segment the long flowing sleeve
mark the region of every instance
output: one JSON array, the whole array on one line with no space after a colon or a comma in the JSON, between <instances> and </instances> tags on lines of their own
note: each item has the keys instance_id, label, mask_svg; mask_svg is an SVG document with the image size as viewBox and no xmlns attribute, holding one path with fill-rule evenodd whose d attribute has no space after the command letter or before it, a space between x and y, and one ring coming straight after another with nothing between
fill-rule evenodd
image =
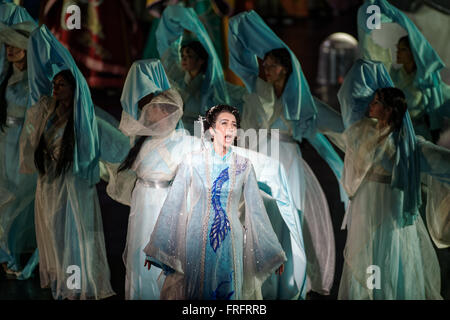
<instances>
[{"instance_id":1,"label":"long flowing sleeve","mask_svg":"<svg viewBox=\"0 0 450 320\"><path fill-rule=\"evenodd\" d=\"M306 281L306 268L307 262L304 243L301 219L301 212L297 211L292 196L288 187L288 183L285 171L281 163L274 159L257 152L244 148L234 147L233 151L246 158L250 159L254 169L259 188L262 192L267 193L267 199L276 203L278 211L273 210L270 214L275 215L278 213L289 231L292 256L287 258L292 258L294 267L293 275L300 292L300 296L304 298L306 295L306 286L302 286ZM279 239L284 237L278 234ZM288 250L283 247L286 252Z\"/></svg>"},{"instance_id":2,"label":"long flowing sleeve","mask_svg":"<svg viewBox=\"0 0 450 320\"><path fill-rule=\"evenodd\" d=\"M342 121L342 117L340 113L324 102L317 98L313 97L315 105L316 105L318 112L317 128L320 132L324 133L329 132L343 133L345 130L345 128Z\"/></svg>"},{"instance_id":3,"label":"long flowing sleeve","mask_svg":"<svg viewBox=\"0 0 450 320\"><path fill-rule=\"evenodd\" d=\"M257 56L254 52L247 48L247 44L244 39L249 36L248 33L240 32L239 28L240 24L238 20L231 19L229 23L228 45L229 47L229 59L230 67L240 78L244 83L249 92L255 92L256 88L256 80L259 74L259 68ZM258 38L254 39L258 41Z\"/></svg>"},{"instance_id":4,"label":"long flowing sleeve","mask_svg":"<svg viewBox=\"0 0 450 320\"><path fill-rule=\"evenodd\" d=\"M418 136L418 145L420 149L421 158L421 172L428 174L427 180L427 195L426 218L427 226L433 241L438 248L445 248L450 247L450 150L432 143Z\"/></svg>"},{"instance_id":5,"label":"long flowing sleeve","mask_svg":"<svg viewBox=\"0 0 450 320\"><path fill-rule=\"evenodd\" d=\"M78 68L69 51L59 42L45 25L43 25L33 31L28 42L27 55L28 75L29 79L34 81L29 81L31 101L31 103L35 103L41 96L51 94L52 86L51 82L54 76L59 72L66 69L70 70L76 81L77 86L74 95L74 119L75 141L73 163L73 172L80 177L87 180L92 185L99 181L99 167L98 162L100 153L98 131L94 108L88 84Z\"/></svg>"},{"instance_id":6,"label":"long flowing sleeve","mask_svg":"<svg viewBox=\"0 0 450 320\"><path fill-rule=\"evenodd\" d=\"M101 118L97 117L98 130L99 134L100 148L100 159L107 162L112 163L119 163L123 161L127 155L130 149L130 142L129 138L122 133L122 132L107 121Z\"/></svg>"},{"instance_id":7,"label":"long flowing sleeve","mask_svg":"<svg viewBox=\"0 0 450 320\"><path fill-rule=\"evenodd\" d=\"M428 192L427 193L426 219L428 230L433 241L438 248L446 248L450 247L450 184L443 183L431 176L428 176L427 183Z\"/></svg>"},{"instance_id":8,"label":"long flowing sleeve","mask_svg":"<svg viewBox=\"0 0 450 320\"><path fill-rule=\"evenodd\" d=\"M50 98L46 96L43 96L32 106L27 110L24 124L20 139L20 170L22 173L31 174L36 171L34 160L34 153L39 143L39 140L44 130L46 122L51 111L50 109L52 103Z\"/></svg>"},{"instance_id":9,"label":"long flowing sleeve","mask_svg":"<svg viewBox=\"0 0 450 320\"><path fill-rule=\"evenodd\" d=\"M97 120L100 146L100 159L99 163L100 167L100 177L108 183L106 190L108 195L114 200L126 205L131 205L131 194L135 184L136 178L136 174L131 170L127 170L118 172L118 168L120 164L126 157L130 149L130 140L119 130L111 123L97 116Z\"/></svg>"},{"instance_id":10,"label":"long flowing sleeve","mask_svg":"<svg viewBox=\"0 0 450 320\"><path fill-rule=\"evenodd\" d=\"M265 209L262 197L259 190L253 166L249 167L244 185L245 217L244 230L245 228L244 253L244 266L243 299L262 299L261 287L266 278L271 274L286 261L286 256L271 225L269 218Z\"/></svg>"},{"instance_id":11,"label":"long flowing sleeve","mask_svg":"<svg viewBox=\"0 0 450 320\"><path fill-rule=\"evenodd\" d=\"M342 177L344 166L343 161L334 149L330 142L326 139L324 135L320 133L316 133L313 137L307 139L319 154L326 162L335 175L336 179L340 182ZM348 197L341 183L339 183L341 201L347 206L348 201Z\"/></svg>"},{"instance_id":12,"label":"long flowing sleeve","mask_svg":"<svg viewBox=\"0 0 450 320\"><path fill-rule=\"evenodd\" d=\"M425 173L434 177L442 182L450 184L450 149L445 148L441 146L436 145L426 140L419 136L417 136L417 141L420 152L420 168L421 172Z\"/></svg>"},{"instance_id":13,"label":"long flowing sleeve","mask_svg":"<svg viewBox=\"0 0 450 320\"><path fill-rule=\"evenodd\" d=\"M437 129L441 127L441 120L439 116L439 109L444 102L441 82L440 70L445 67L443 62L437 53L415 25L404 13L391 4L386 0L368 0L358 9L358 35L360 42L360 47L364 57L385 62L387 68L390 68L389 53L380 46L376 45L372 38L376 38L374 34L378 33L377 38L383 39L387 46L393 47L398 39L392 39L394 33L388 24L396 24L402 28L407 34L411 49L417 69L414 81L414 85L420 90L423 96L424 108L426 112L430 117L430 125L431 129ZM382 28L376 29L371 29L368 24L369 15L367 12L368 7L373 5L377 6L379 11L379 17Z\"/></svg>"},{"instance_id":14,"label":"long flowing sleeve","mask_svg":"<svg viewBox=\"0 0 450 320\"><path fill-rule=\"evenodd\" d=\"M330 143L321 132L317 132L317 130L324 132L329 132L336 133L335 136L344 131L344 126L340 114L318 99L313 97L315 105L318 111L318 117L313 119L304 130L300 130L300 135L304 135L318 153L327 163L333 172L338 181L340 181L343 170L343 162ZM339 185L340 189L341 201L347 204L348 200L347 196L341 185ZM299 141L301 141L301 136L296 137L296 131L294 127L294 138ZM342 148L342 143L338 142L338 147Z\"/></svg>"},{"instance_id":15,"label":"long flowing sleeve","mask_svg":"<svg viewBox=\"0 0 450 320\"><path fill-rule=\"evenodd\" d=\"M186 239L187 220L188 218L187 209L188 191L191 178L191 166L186 162L182 162L179 166L175 177L159 215L157 222L153 231L149 242L144 249L145 254L151 258L152 263L159 266L166 265L180 274L185 272L183 263L185 255Z\"/></svg>"},{"instance_id":16,"label":"long flowing sleeve","mask_svg":"<svg viewBox=\"0 0 450 320\"><path fill-rule=\"evenodd\" d=\"M288 187L288 182L284 168L279 161L263 154L252 150L238 147L233 147L233 151L243 157L250 159L255 173L259 188L268 194L276 200L280 212L284 221L290 230L296 244L303 249L303 242L301 222L297 213L292 196Z\"/></svg>"}]
</instances>

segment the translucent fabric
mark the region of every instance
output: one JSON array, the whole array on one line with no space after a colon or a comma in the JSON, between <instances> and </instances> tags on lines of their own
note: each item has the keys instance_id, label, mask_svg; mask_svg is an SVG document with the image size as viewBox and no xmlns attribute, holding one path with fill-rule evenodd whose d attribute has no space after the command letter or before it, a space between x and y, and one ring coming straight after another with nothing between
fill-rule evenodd
<instances>
[{"instance_id":1,"label":"translucent fabric","mask_svg":"<svg viewBox=\"0 0 450 320\"><path fill-rule=\"evenodd\" d=\"M318 293L329 294L333 282L335 262L335 250L333 228L327 201L323 191L314 174L302 157L300 149L293 137L293 127L299 123L295 121L289 121L284 117L281 99L276 99L272 85L259 78L256 81L255 91L244 97L244 111L242 117L242 128L247 129L277 129L284 138L269 136L265 139L258 139L257 144L247 146L252 150L267 151L269 156L281 163L285 171L289 173L287 179L288 184L296 208L302 220L302 232L305 239L305 249L307 256L312 259L311 264L308 263L307 271L308 277L308 288ZM332 148L327 140L318 140L321 138L314 135L307 140L313 141L313 145L323 157L332 162L332 167L342 169L342 162L338 156L332 157L333 153L327 151L327 143ZM306 287L302 289L302 284L291 281L283 285L289 287L294 286L300 294L300 298L304 298L306 294ZM279 147L278 153L274 153L271 148L276 143ZM311 190L305 191L310 186Z\"/></svg>"},{"instance_id":2,"label":"translucent fabric","mask_svg":"<svg viewBox=\"0 0 450 320\"><path fill-rule=\"evenodd\" d=\"M36 23L33 21L25 21L9 26L0 22L0 41L6 44L22 49L27 49L28 41L28 37L19 32L23 31L29 34L37 27Z\"/></svg>"},{"instance_id":3,"label":"translucent fabric","mask_svg":"<svg viewBox=\"0 0 450 320\"><path fill-rule=\"evenodd\" d=\"M346 129L356 122L365 117L369 104L372 100L376 90L380 88L393 87L393 84L389 74L381 62L363 59L358 59L354 64L348 73L338 93L338 97L339 101L343 124Z\"/></svg>"},{"instance_id":4,"label":"translucent fabric","mask_svg":"<svg viewBox=\"0 0 450 320\"><path fill-rule=\"evenodd\" d=\"M173 177L175 168L187 151L182 152L183 148L192 148L189 137L182 135L182 130L175 130L182 114L183 101L177 91L171 88L165 72L159 60L151 59L136 61L130 68L121 97L121 101L123 109L120 130L132 139L142 135L147 137L129 170L118 171L118 165L107 164L109 179L107 190L108 195L117 201L130 206L126 245L123 255L123 260L126 268L125 285L125 299L129 300L150 299L159 299L160 293L160 286L157 281L161 273L155 268L149 271L144 267L145 257L143 250L148 241L153 229L161 207L167 193L168 184ZM155 95L140 111L138 105L142 98L146 97L151 94Z\"/></svg>"},{"instance_id":5,"label":"translucent fabric","mask_svg":"<svg viewBox=\"0 0 450 320\"><path fill-rule=\"evenodd\" d=\"M32 33L28 47L30 75L34 81L30 82L32 106L28 108L20 143L20 160L22 172L31 173L35 172L34 153L40 141L44 142L53 161L43 161L47 173L39 175L35 198L35 212L36 234L39 256L41 287L51 287L54 299L104 299L114 294L109 281L110 274L106 254L101 216L95 185L99 179L99 160L116 164L123 161L129 149L128 139L118 131L110 121L96 117L89 89L84 78L74 62L69 52L59 43L44 25ZM56 101L48 96L52 89L51 80L60 70L70 70L76 81L74 92L73 110L69 110L61 117L56 117L54 110ZM61 153L63 136L70 112L73 112L74 140L73 162L71 168L59 175L55 174L56 165Z\"/></svg>"},{"instance_id":6,"label":"translucent fabric","mask_svg":"<svg viewBox=\"0 0 450 320\"><path fill-rule=\"evenodd\" d=\"M428 190L427 197L426 218L428 230L433 241L438 248L446 248L450 247L450 188L449 184L443 183L429 175L427 183Z\"/></svg>"},{"instance_id":7,"label":"translucent fabric","mask_svg":"<svg viewBox=\"0 0 450 320\"><path fill-rule=\"evenodd\" d=\"M305 200L303 220L303 233L306 250L307 262L308 260L307 271L308 278L307 285L307 291L312 290L323 295L329 295L334 281L335 262L336 258L334 233L332 222L329 216L330 212L325 194L319 182L308 164L303 160L304 171L305 175Z\"/></svg>"},{"instance_id":8,"label":"translucent fabric","mask_svg":"<svg viewBox=\"0 0 450 320\"><path fill-rule=\"evenodd\" d=\"M126 112L123 111L119 129L128 136L159 136L164 137L174 130L183 113L182 108L183 102L177 91L173 89L164 91L152 99L150 103L146 104L142 109L138 120L136 120Z\"/></svg>"},{"instance_id":9,"label":"translucent fabric","mask_svg":"<svg viewBox=\"0 0 450 320\"><path fill-rule=\"evenodd\" d=\"M121 99L120 99L123 110L135 120L139 119L139 112L138 103L140 99L152 93L156 95L163 91L170 89L170 84L165 71L159 60L155 59L148 59L146 60L139 60L134 62L130 68L122 92Z\"/></svg>"},{"instance_id":10,"label":"translucent fabric","mask_svg":"<svg viewBox=\"0 0 450 320\"><path fill-rule=\"evenodd\" d=\"M241 78L250 94L244 97L244 104L251 107L244 108L242 118L243 128L267 129L275 125L285 131L300 143L305 136L320 155L328 164L338 179L340 179L343 166L342 161L326 138L317 132L317 119L318 111L316 105L316 101L312 95L301 68L299 61L285 44L264 22L254 10L237 15L230 19L229 28L230 68ZM263 59L266 53L275 48L286 48L290 53L293 70L288 79L280 99L276 98L272 85L265 82L259 78L258 58ZM345 194L341 190L341 197L343 201L347 201Z\"/></svg>"},{"instance_id":11,"label":"translucent fabric","mask_svg":"<svg viewBox=\"0 0 450 320\"><path fill-rule=\"evenodd\" d=\"M100 209L95 186L91 186L88 181L75 175L69 171L56 177L53 173L55 163L48 163L48 173L44 175L39 175L36 193L35 217L36 227L36 235L38 244L41 286L51 288L54 299L102 299L113 295L109 280L110 275L106 255ZM51 151L57 158L65 125L57 126L48 125L51 116L48 112L55 101L48 97L44 96L34 105L27 112L25 131L21 138L21 148L22 166L21 170L25 171L34 170L33 152L36 148L42 133ZM122 160L128 150L114 145L115 140L107 136L111 131L107 129L99 131L104 134L105 140L101 150L102 157L105 161L116 163ZM105 121L100 120L101 128L111 126ZM78 283L71 276L74 271L79 277Z\"/></svg>"},{"instance_id":12,"label":"translucent fabric","mask_svg":"<svg viewBox=\"0 0 450 320\"><path fill-rule=\"evenodd\" d=\"M27 104L29 103L28 86L28 76L26 70L22 71L13 66L13 74L10 78L5 93L7 111L7 117L11 119L18 119L14 122L8 124L0 134L0 188L2 193L0 203L0 262L7 262L8 268L14 271L20 271L21 267L20 260L21 253L35 248L34 224L33 221L34 194L36 186L36 175L27 175L20 172L19 167L20 160L19 153L19 142L23 127L23 123Z\"/></svg>"},{"instance_id":13,"label":"translucent fabric","mask_svg":"<svg viewBox=\"0 0 450 320\"><path fill-rule=\"evenodd\" d=\"M195 150L200 150L202 144L199 139L184 135L182 130L178 130L167 137L147 139L143 145L133 165L133 171L120 171L118 181L111 180L116 176L112 173L107 189L108 193L112 198L125 204L131 205L130 219L128 224L127 243L123 257L127 268L125 289L126 299L160 299L160 288L166 276L157 268L153 268L149 271L144 267L145 255L142 251L149 239L168 191L167 182L172 181L178 165L184 158L186 154ZM271 221L279 239L283 239L283 248L286 252L288 259L285 264L285 272L281 277L287 278L282 284L295 283L299 285L278 286L279 275L273 275L265 283L263 287L263 296L269 298L274 291L283 291L280 295L273 297L289 299L298 295L299 290L305 290L306 270L306 260L300 223L287 183L286 176L283 169L277 161L258 153L245 149L234 147L235 152L251 159L254 166L258 182L267 187L260 187L271 195L265 195L265 205ZM240 210L245 212L245 206Z\"/></svg>"},{"instance_id":14,"label":"translucent fabric","mask_svg":"<svg viewBox=\"0 0 450 320\"><path fill-rule=\"evenodd\" d=\"M396 154L395 143L389 129L380 132L376 127L376 121L369 119L362 119L347 129L342 136L346 146L346 152L343 182L351 200L346 214L348 233L344 254L345 262L338 295L338 299L443 299L440 295L440 270L438 260L422 219L418 216L414 223L406 226L403 222L403 210L404 192L391 186L391 176Z\"/></svg>"},{"instance_id":15,"label":"translucent fabric","mask_svg":"<svg viewBox=\"0 0 450 320\"><path fill-rule=\"evenodd\" d=\"M223 68L213 43L206 29L193 9L184 7L180 5L172 5L165 9L156 31L157 45L160 57L171 83L180 93L184 101L183 123L186 129L193 135L194 133L194 122L211 107L218 104L230 104L237 107L240 111L242 108L242 97L245 92L245 87L234 85L225 81L223 72ZM189 73L184 71L181 66L180 50L182 45L198 39L201 44L208 54L208 58L206 71L192 78ZM184 29L190 32L188 35L184 34Z\"/></svg>"},{"instance_id":16,"label":"translucent fabric","mask_svg":"<svg viewBox=\"0 0 450 320\"><path fill-rule=\"evenodd\" d=\"M100 163L103 174L102 179L108 182L107 188L106 190L108 195L114 200L122 204L126 205L131 206L131 202L132 194L137 178L135 172L131 170L127 170L118 172L120 164Z\"/></svg>"},{"instance_id":17,"label":"translucent fabric","mask_svg":"<svg viewBox=\"0 0 450 320\"><path fill-rule=\"evenodd\" d=\"M76 81L77 87L74 93L74 125L76 142L74 148L73 173L88 181L92 185L98 182L100 178L99 162L100 145L99 147L98 128L96 121L95 111L88 86L85 79L78 68L69 52L54 36L44 24L32 33L28 46L28 59L29 77L34 80L30 82L31 105L36 103L42 95L46 95L50 96L52 91L52 79L59 72L63 70L70 70Z\"/></svg>"},{"instance_id":18,"label":"translucent fabric","mask_svg":"<svg viewBox=\"0 0 450 320\"><path fill-rule=\"evenodd\" d=\"M11 25L23 21L28 20L32 21L32 18L26 10L22 7L9 3L0 3L0 22L7 25ZM4 69L3 68L5 61L5 46L0 44L0 69Z\"/></svg>"},{"instance_id":19,"label":"translucent fabric","mask_svg":"<svg viewBox=\"0 0 450 320\"><path fill-rule=\"evenodd\" d=\"M291 56L293 70L287 81L282 97L283 109L284 117L288 120L299 120L301 124L302 129L309 129L308 126L304 126L303 124L314 120L317 113L310 90L302 71L300 64L295 55L286 45L264 22L256 12L251 11L238 14L231 18L229 22L229 35L228 42L230 53L230 67L243 81L249 92L254 92L259 71L257 58L263 59L266 53L272 49L281 48L286 48L289 52ZM302 130L301 135L305 135L305 131Z\"/></svg>"},{"instance_id":20,"label":"translucent fabric","mask_svg":"<svg viewBox=\"0 0 450 320\"><path fill-rule=\"evenodd\" d=\"M307 288L322 294L329 294L333 283L335 263L335 253L334 234L329 209L325 195L317 179L308 164L303 160L299 146L294 142L290 142L278 141L279 147L279 154L282 155L279 160L285 171L289 173L287 177L288 186L291 193L296 208L302 222L302 232L306 255L307 267ZM266 145L260 142L258 148L270 147L273 138L269 138ZM302 297L306 294L306 288L301 292L301 284L297 283L295 286Z\"/></svg>"},{"instance_id":21,"label":"translucent fabric","mask_svg":"<svg viewBox=\"0 0 450 320\"><path fill-rule=\"evenodd\" d=\"M208 148L202 151L193 153L181 163L160 214L149 243L145 249L145 253L154 259L158 265L170 267L174 272L168 274L161 291L161 299L261 299L261 284L287 259L270 224L258 186L253 168L249 160L241 157L230 151L223 158L216 155L212 149ZM244 197L245 217L239 216L238 206L242 195Z\"/></svg>"},{"instance_id":22,"label":"translucent fabric","mask_svg":"<svg viewBox=\"0 0 450 320\"><path fill-rule=\"evenodd\" d=\"M403 118L401 126L399 130L394 131L392 137L394 141L395 151L397 155L392 169L392 178L391 185L404 191L405 200L402 205L404 206L403 215L403 224L412 224L418 213L418 209L421 203L420 182L420 161L415 132L408 112L406 112ZM346 129L355 122L364 118L369 107L369 103L373 98L376 90L380 88L393 87L392 81L385 67L381 62L359 59L355 63L347 75L338 93L338 98L341 105L342 118Z\"/></svg>"},{"instance_id":23,"label":"translucent fabric","mask_svg":"<svg viewBox=\"0 0 450 320\"><path fill-rule=\"evenodd\" d=\"M143 251L150 238L169 189L168 183L173 180L177 166L183 159L185 155L195 148L200 149L199 141L190 136L184 135L182 130L177 130L168 136L160 138L148 138L143 145L133 165L133 170L124 171L119 173L132 172L136 177L132 182L132 189L129 203L130 207L126 245L123 255L123 260L126 266L125 299L130 300L156 300L160 298L160 287L165 277L158 268L153 268L149 271L144 265L146 256ZM129 189L122 189L120 194L129 194Z\"/></svg>"},{"instance_id":24,"label":"translucent fabric","mask_svg":"<svg viewBox=\"0 0 450 320\"><path fill-rule=\"evenodd\" d=\"M421 125L421 119L415 115L421 110L430 116L430 129L437 129L442 126L441 119L436 111L441 107L445 100L442 92L442 82L440 73L441 69L445 66L439 56L419 30L409 18L402 12L385 0L371 0L365 2L360 8L358 12L358 36L360 43L360 50L364 58L383 62L389 71L396 86L405 91L407 95L408 108L416 109L410 116ZM409 81L405 81L405 75L401 75L401 71L393 70L395 61L392 61L392 54L389 49L394 47L400 36L407 34L411 49L417 69ZM376 5L380 10L380 16L381 28L372 30L368 28L367 23L369 16L366 12L367 8L372 5ZM401 26L401 31L396 30L395 27ZM426 129L422 126L422 130Z\"/></svg>"},{"instance_id":25,"label":"translucent fabric","mask_svg":"<svg viewBox=\"0 0 450 320\"><path fill-rule=\"evenodd\" d=\"M36 244L34 226L34 194L36 186L36 175L26 175L19 172L19 141L22 130L26 108L29 103L28 84L28 74L27 69L21 70L7 62L3 41L7 40L8 44L23 48L28 38L23 35L19 36L14 28L23 28L30 32L36 26L32 18L24 8L13 4L1 3L0 8L0 81L8 81L4 95L6 105L1 107L6 109L6 124L0 132L0 263L6 263L7 271L19 275L22 268L21 261L21 254L36 249ZM33 255L27 263L25 267L34 265L36 261ZM9 66L13 69L11 77L5 80ZM22 278L27 279L29 275Z\"/></svg>"},{"instance_id":26,"label":"translucent fabric","mask_svg":"<svg viewBox=\"0 0 450 320\"><path fill-rule=\"evenodd\" d=\"M450 158L446 149L438 148L415 137L408 112L406 111L401 129L394 132L389 126L379 129L377 120L366 118L367 103L373 96L374 90L389 85L390 78L382 64L378 62L358 60L349 72L339 92L343 122L348 125L343 134L334 134L333 139L340 140L339 145L345 150L344 169L342 182L349 196L350 201L344 222L348 229L346 245L344 252L344 267L339 289L338 299L443 299L440 295L440 270L437 257L421 216L417 214L420 203L420 172L427 173L442 181L446 181L450 175Z\"/></svg>"},{"instance_id":27,"label":"translucent fabric","mask_svg":"<svg viewBox=\"0 0 450 320\"><path fill-rule=\"evenodd\" d=\"M168 53L168 49L175 44L177 48L176 55L179 58L174 61L174 65L165 65L168 70L175 67L175 64L180 64L179 51L183 33L185 29L193 33L208 54L208 63L204 78L201 84L201 92L202 98L201 103L203 108L202 113L217 103L210 99L221 101L223 103L229 102L228 94L225 83L222 66L209 36L206 30L193 9L184 7L180 5L171 5L166 8L163 13L156 32L158 50L161 57ZM175 55L175 51L171 54Z\"/></svg>"},{"instance_id":28,"label":"translucent fabric","mask_svg":"<svg viewBox=\"0 0 450 320\"><path fill-rule=\"evenodd\" d=\"M426 218L428 230L433 241L438 248L446 248L450 246L450 165L450 141L448 137L450 129L440 137L439 146L433 144L418 136L418 142L421 152L421 170L429 174L426 180L427 193L426 212Z\"/></svg>"},{"instance_id":29,"label":"translucent fabric","mask_svg":"<svg viewBox=\"0 0 450 320\"><path fill-rule=\"evenodd\" d=\"M233 151L242 156L250 159L254 168L265 206L273 228L278 238L287 257L285 264L285 271L281 276L273 274L263 283L262 290L263 299L273 300L278 299L285 300L290 299L305 298L308 284L307 279L307 253L305 253L304 233L302 217L302 212L297 209L298 193L294 197L290 188L290 180L298 177L298 168L291 166L289 173L289 179L282 163L275 159L264 154L247 149L237 147L233 147Z\"/></svg>"},{"instance_id":30,"label":"translucent fabric","mask_svg":"<svg viewBox=\"0 0 450 320\"><path fill-rule=\"evenodd\" d=\"M446 13L428 5L423 5L413 12L408 12L407 15L414 23L438 54L446 66L441 72L442 79L448 84L450 83L450 45L446 40L446 33L441 31L445 28L449 28L450 24L450 18L447 11Z\"/></svg>"}]
</instances>

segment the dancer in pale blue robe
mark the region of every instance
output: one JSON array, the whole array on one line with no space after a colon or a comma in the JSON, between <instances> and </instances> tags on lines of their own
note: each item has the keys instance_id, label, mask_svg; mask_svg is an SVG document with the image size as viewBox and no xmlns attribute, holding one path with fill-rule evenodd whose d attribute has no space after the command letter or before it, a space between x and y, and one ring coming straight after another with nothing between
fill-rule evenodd
<instances>
[{"instance_id":1,"label":"dancer in pale blue robe","mask_svg":"<svg viewBox=\"0 0 450 320\"><path fill-rule=\"evenodd\" d=\"M19 139L22 131L25 114L29 101L28 74L26 61L27 57L27 42L30 32L37 26L24 8L11 4L0 4L0 79L1 89L0 158L0 261L3 265L8 275L15 278L19 276L22 269L20 258L22 253L35 250L36 246L34 227L34 195L36 187L37 176L21 174L19 170ZM24 267L32 270L37 260L36 253L29 260Z\"/></svg>"},{"instance_id":2,"label":"dancer in pale blue robe","mask_svg":"<svg viewBox=\"0 0 450 320\"><path fill-rule=\"evenodd\" d=\"M95 184L99 182L99 159L111 163L119 163L124 159L129 148L129 140L108 122L96 118L88 86L70 54L57 40L44 25L32 33L28 45L28 63L30 78L30 88L32 105L27 111L25 123L21 138L21 171L28 173L39 171L36 193L35 208L36 235L39 252L39 270L41 287L51 287L53 299L103 299L115 295L110 284L110 273L106 255L101 214ZM74 278L74 273L80 276Z\"/></svg>"},{"instance_id":3,"label":"dancer in pale blue robe","mask_svg":"<svg viewBox=\"0 0 450 320\"><path fill-rule=\"evenodd\" d=\"M308 288L322 294L329 294L334 279L335 251L333 229L327 202L323 191L314 174L302 157L298 143L305 137L328 163L338 179L342 170L342 161L326 138L321 134L316 132L318 111L299 63L295 56L254 11L239 14L230 19L229 30L230 67L244 82L249 93L244 97L243 118L243 129L279 129L279 138L271 137L258 143L259 150L268 150L272 140L279 140L279 154L270 154L275 158L279 158L289 176L289 187L294 198L295 204L303 221L303 233L310 235L305 238L306 251L308 259ZM258 57L263 59L267 69L265 74L273 72L273 68L281 68L279 77L283 77L284 87L277 93L273 83L259 78ZM305 298L307 287L291 281L289 285L291 289L290 298L294 298L291 292L300 291L299 298ZM280 292L272 288L265 291L266 297L286 299L289 295L288 291ZM280 65L282 56L286 65ZM273 53L273 48L283 52ZM341 191L342 197L345 201L345 193Z\"/></svg>"},{"instance_id":4,"label":"dancer in pale blue robe","mask_svg":"<svg viewBox=\"0 0 450 320\"><path fill-rule=\"evenodd\" d=\"M231 147L239 124L237 109L229 106L214 106L206 115L207 130L214 136L213 144L205 144L204 149L188 154L178 168L176 175L160 213L149 242L145 249L149 263L163 269L166 276L161 292L161 299L227 300L252 299L262 299L261 285L268 276L274 272L282 272L286 256L272 228L263 203L252 164L248 159L236 154ZM242 195L244 197L245 215L239 215L239 203Z\"/></svg>"},{"instance_id":5,"label":"dancer in pale blue robe","mask_svg":"<svg viewBox=\"0 0 450 320\"><path fill-rule=\"evenodd\" d=\"M185 154L195 148L193 137L184 134L183 128L176 129L177 124L181 118L183 101L176 90L170 88L169 81L159 60L151 59L137 61L133 63L128 74L122 93L121 100L123 111L120 129L128 136L136 141L129 155L120 167L113 167L109 169L112 179L107 188L108 194L114 199L131 207L129 218L126 245L123 258L126 268L125 291L125 299L137 300L142 299L150 300L159 299L160 293L160 287L157 283L161 273L156 269L149 271L144 267L145 257L143 250L155 225L158 214L167 194L169 183L172 179L176 168L183 158ZM159 280L163 282L163 275Z\"/></svg>"},{"instance_id":6,"label":"dancer in pale blue robe","mask_svg":"<svg viewBox=\"0 0 450 320\"><path fill-rule=\"evenodd\" d=\"M421 202L420 181L420 172L432 175L441 183L446 184L450 183L450 150L435 145L415 135L405 101L405 97L401 90L394 88L389 75L382 63L365 60L358 60L349 72L338 94L342 113L342 120L337 117L336 122L342 121L346 129L343 133L326 133L345 151L344 170L342 182L351 200L343 223L348 229L347 239L344 255L344 266L339 289L338 299L442 299L440 292L440 269L436 254L419 211ZM429 195L436 197L437 204L446 201L437 185L431 187Z\"/></svg>"},{"instance_id":7,"label":"dancer in pale blue robe","mask_svg":"<svg viewBox=\"0 0 450 320\"><path fill-rule=\"evenodd\" d=\"M184 101L183 122L186 129L192 134L194 133L194 123L199 115L203 115L207 109L215 105L224 103L234 105L241 111L242 97L246 90L241 86L233 85L225 81L222 65L211 40L205 28L192 8L186 8L180 5L173 5L166 8L163 13L156 32L157 46L164 67L172 83L180 93ZM187 63L193 64L193 60L201 62L192 70L187 70ZM194 41L198 41L194 52L190 47ZM192 33L188 35L183 35L184 29ZM199 57L190 57L191 54Z\"/></svg>"},{"instance_id":8,"label":"dancer in pale blue robe","mask_svg":"<svg viewBox=\"0 0 450 320\"><path fill-rule=\"evenodd\" d=\"M443 117L450 117L450 107L444 103L450 99L450 87L441 80L440 72L445 66L439 56L412 21L402 12L385 0L368 0L360 8L358 12L358 34L361 54L363 58L380 61L384 63L396 87L400 88L406 94L408 108L416 134L422 136L429 141L436 141L440 130L443 125ZM380 29L368 29L368 19L372 14L366 12L370 5L376 5L380 10ZM397 46L397 59L392 58L394 46Z\"/></svg>"}]
</instances>

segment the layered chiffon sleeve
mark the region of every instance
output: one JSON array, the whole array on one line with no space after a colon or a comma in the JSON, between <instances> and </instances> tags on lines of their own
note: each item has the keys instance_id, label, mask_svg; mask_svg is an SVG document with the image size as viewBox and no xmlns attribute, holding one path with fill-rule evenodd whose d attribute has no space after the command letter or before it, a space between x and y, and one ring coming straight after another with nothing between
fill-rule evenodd
<instances>
[{"instance_id":1,"label":"layered chiffon sleeve","mask_svg":"<svg viewBox=\"0 0 450 320\"><path fill-rule=\"evenodd\" d=\"M261 288L264 281L286 261L286 256L276 235L273 230L262 199L257 182L253 166L249 166L244 185L245 217L244 228L245 232L244 245L244 266L243 299L262 299Z\"/></svg>"},{"instance_id":2,"label":"layered chiffon sleeve","mask_svg":"<svg viewBox=\"0 0 450 320\"><path fill-rule=\"evenodd\" d=\"M428 189L427 196L426 216L427 226L433 241L438 248L445 248L450 247L450 150L432 143L418 136L418 145L420 149L421 159L420 166L422 172L428 175L426 180Z\"/></svg>"}]
</instances>

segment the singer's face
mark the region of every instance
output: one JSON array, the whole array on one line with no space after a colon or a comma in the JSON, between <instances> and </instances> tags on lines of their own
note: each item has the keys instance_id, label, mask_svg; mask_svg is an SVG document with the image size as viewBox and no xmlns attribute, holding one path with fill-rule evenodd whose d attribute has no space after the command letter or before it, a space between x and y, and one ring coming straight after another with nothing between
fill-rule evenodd
<instances>
[{"instance_id":1,"label":"singer's face","mask_svg":"<svg viewBox=\"0 0 450 320\"><path fill-rule=\"evenodd\" d=\"M214 143L218 143L220 146L228 148L232 145L236 137L237 133L237 123L236 118L233 114L224 111L220 113L217 117L212 134L213 134L214 138Z\"/></svg>"}]
</instances>

